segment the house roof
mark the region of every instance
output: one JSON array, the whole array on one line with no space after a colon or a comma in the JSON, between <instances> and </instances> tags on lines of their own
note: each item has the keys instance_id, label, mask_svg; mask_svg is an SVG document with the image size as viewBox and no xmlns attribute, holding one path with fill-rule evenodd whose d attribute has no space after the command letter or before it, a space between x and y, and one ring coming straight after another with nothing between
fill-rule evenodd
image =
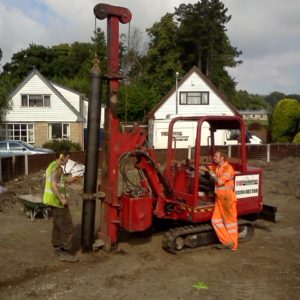
<instances>
[{"instance_id":1,"label":"house roof","mask_svg":"<svg viewBox=\"0 0 300 300\"><path fill-rule=\"evenodd\" d=\"M88 101L88 100L85 95L75 90L68 87L62 85L58 83L52 81L48 81L53 85L55 85L61 88L69 91L78 95L79 96L84 97L82 98L86 101Z\"/></svg>"},{"instance_id":2,"label":"house roof","mask_svg":"<svg viewBox=\"0 0 300 300\"><path fill-rule=\"evenodd\" d=\"M37 75L48 87L67 107L77 116L77 121L80 121L85 122L86 120L62 94L54 87L52 83L45 78L35 67L25 78L15 89L10 95L10 97L13 97L23 86L27 84L34 75ZM55 83L56 85L60 86L60 87L75 93L79 95L83 95L79 93L71 90L67 88Z\"/></svg>"},{"instance_id":3,"label":"house roof","mask_svg":"<svg viewBox=\"0 0 300 300\"><path fill-rule=\"evenodd\" d=\"M191 74L195 72L219 97L232 111L235 115L240 115L240 114L236 108L232 105L223 93L219 90L216 87L196 66L193 66L188 73L186 73L182 79L178 82L178 88L189 78ZM175 85L148 114L146 117L147 120L154 118L155 113L163 104L176 90L176 85Z\"/></svg>"}]
</instances>

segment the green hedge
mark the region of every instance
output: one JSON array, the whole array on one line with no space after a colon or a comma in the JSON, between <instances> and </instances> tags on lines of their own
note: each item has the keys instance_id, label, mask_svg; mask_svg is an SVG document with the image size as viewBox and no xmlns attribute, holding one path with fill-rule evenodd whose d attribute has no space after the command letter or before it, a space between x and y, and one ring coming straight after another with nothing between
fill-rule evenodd
<instances>
[{"instance_id":1,"label":"green hedge","mask_svg":"<svg viewBox=\"0 0 300 300\"><path fill-rule=\"evenodd\" d=\"M56 152L60 152L65 150L68 151L80 151L81 149L81 147L79 143L75 143L68 140L52 140L54 141L50 141L43 144L43 147L46 148L51 149Z\"/></svg>"}]
</instances>

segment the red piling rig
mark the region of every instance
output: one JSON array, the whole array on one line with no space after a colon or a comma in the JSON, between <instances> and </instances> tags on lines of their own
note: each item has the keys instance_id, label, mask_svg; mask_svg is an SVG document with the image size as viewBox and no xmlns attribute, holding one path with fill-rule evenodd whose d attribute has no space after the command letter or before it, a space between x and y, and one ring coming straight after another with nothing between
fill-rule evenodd
<instances>
[{"instance_id":1,"label":"red piling rig","mask_svg":"<svg viewBox=\"0 0 300 300\"><path fill-rule=\"evenodd\" d=\"M120 153L130 149L140 142L136 138L141 138L142 140L146 138L143 134L135 135L131 137L119 131L120 124L117 115L118 96L119 80L121 77L119 73L119 22L125 24L130 22L132 16L130 11L126 8L108 5L100 3L94 7L94 13L97 18L101 20L107 18L107 42L108 72L107 76L109 80L109 102L105 114L104 141L103 156L102 160L101 189L105 194L105 198L102 204L102 213L101 220L100 237L105 243L107 250L117 242L117 229L120 222L118 214L118 209L120 205L118 202L118 166Z\"/></svg>"}]
</instances>

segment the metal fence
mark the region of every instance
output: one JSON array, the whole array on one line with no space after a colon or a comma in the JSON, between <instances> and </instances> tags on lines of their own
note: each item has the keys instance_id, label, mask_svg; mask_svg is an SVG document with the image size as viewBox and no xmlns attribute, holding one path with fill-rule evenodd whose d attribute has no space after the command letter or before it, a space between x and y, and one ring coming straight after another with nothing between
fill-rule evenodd
<instances>
[{"instance_id":1,"label":"metal fence","mask_svg":"<svg viewBox=\"0 0 300 300\"><path fill-rule=\"evenodd\" d=\"M45 170L51 161L55 159L55 154L41 154L37 155L30 155L10 157L0 158L0 184L18 177L37 172L41 170ZM248 145L247 149L248 155L248 159L253 160L260 160L269 162L279 160L289 156L294 157L300 157L300 145L288 144L265 144L261 145ZM72 152L71 159L80 163L85 164L85 159L86 151L79 151L77 152ZM220 149L227 150L229 157L237 157L238 151L238 146L222 146ZM158 160L162 164L166 162L167 152L166 150L154 150ZM176 149L176 159L186 159L188 154L186 149ZM204 147L202 153L208 153L208 147ZM99 157L101 157L101 151L100 149ZM100 166L100 159L99 164Z\"/></svg>"}]
</instances>

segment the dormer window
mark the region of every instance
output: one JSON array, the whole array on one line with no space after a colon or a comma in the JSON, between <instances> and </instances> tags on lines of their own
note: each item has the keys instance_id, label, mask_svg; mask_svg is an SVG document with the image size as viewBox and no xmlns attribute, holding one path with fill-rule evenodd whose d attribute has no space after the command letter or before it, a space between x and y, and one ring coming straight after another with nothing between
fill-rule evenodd
<instances>
[{"instance_id":1,"label":"dormer window","mask_svg":"<svg viewBox=\"0 0 300 300\"><path fill-rule=\"evenodd\" d=\"M21 95L21 107L50 107L50 95L38 94L25 94Z\"/></svg>"}]
</instances>

